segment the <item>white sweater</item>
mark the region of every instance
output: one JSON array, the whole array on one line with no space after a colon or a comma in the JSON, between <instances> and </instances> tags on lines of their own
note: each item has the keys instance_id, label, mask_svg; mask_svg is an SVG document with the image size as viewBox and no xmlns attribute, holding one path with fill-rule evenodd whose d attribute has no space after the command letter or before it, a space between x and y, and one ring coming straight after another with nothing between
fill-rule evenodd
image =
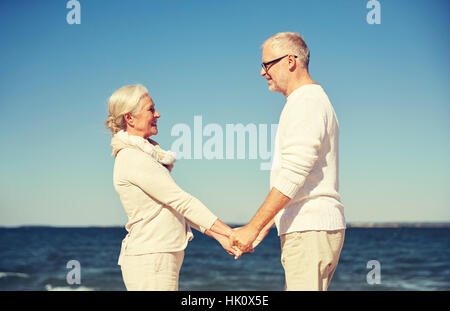
<instances>
[{"instance_id":1,"label":"white sweater","mask_svg":"<svg viewBox=\"0 0 450 311\"><path fill-rule=\"evenodd\" d=\"M338 149L339 125L333 108L326 94L320 85L308 84L297 89L288 96L280 117L276 138L270 181L270 185L292 199L275 217L275 221L279 235L297 231L318 230L336 230L345 228L344 208L340 200L338 178Z\"/></svg>"},{"instance_id":2,"label":"white sweater","mask_svg":"<svg viewBox=\"0 0 450 311\"><path fill-rule=\"evenodd\" d=\"M149 253L172 252L184 250L188 242L193 236L189 225L203 232L211 227L218 218L196 198L182 190L175 182L167 169L148 154L142 151L129 148L125 148L118 153L115 159L113 181L129 220L125 228L129 232L122 242L121 255L137 255Z\"/></svg>"}]
</instances>

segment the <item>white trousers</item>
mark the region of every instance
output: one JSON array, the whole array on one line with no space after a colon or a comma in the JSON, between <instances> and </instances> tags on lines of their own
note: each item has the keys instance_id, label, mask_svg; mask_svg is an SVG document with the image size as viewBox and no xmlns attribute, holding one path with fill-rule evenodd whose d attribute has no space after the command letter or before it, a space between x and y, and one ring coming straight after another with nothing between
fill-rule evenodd
<instances>
[{"instance_id":1,"label":"white trousers","mask_svg":"<svg viewBox=\"0 0 450 311\"><path fill-rule=\"evenodd\" d=\"M167 253L156 253L140 255L127 256L123 256L120 263L124 282L128 291L178 291L178 284L179 274L184 257L184 249L183 251Z\"/></svg>"}]
</instances>

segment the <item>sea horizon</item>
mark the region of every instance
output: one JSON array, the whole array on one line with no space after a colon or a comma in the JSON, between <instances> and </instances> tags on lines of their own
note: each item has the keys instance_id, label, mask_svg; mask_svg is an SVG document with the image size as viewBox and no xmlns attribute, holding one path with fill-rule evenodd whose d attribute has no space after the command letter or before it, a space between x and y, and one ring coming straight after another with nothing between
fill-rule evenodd
<instances>
[{"instance_id":1,"label":"sea horizon","mask_svg":"<svg viewBox=\"0 0 450 311\"><path fill-rule=\"evenodd\" d=\"M23 226L11 228L0 227L0 291L21 290L69 290L120 291L125 290L120 268L117 264L122 239L127 234L124 226L70 227L42 226ZM389 227L358 227L362 224L349 224L346 231L345 240L338 266L329 289L338 291L347 290L368 291L377 290L450 290L449 248L450 230L449 223L433 223L433 225L446 225L446 227L429 226L431 223L420 223L423 227L417 227L418 223L396 223L395 227L391 222ZM227 254L215 240L198 232L185 250L185 256L180 275L180 291L227 291L231 290L272 291L282 291L284 287L284 273L280 260L281 251L279 238L276 228L272 228L267 236L252 254L246 254L238 260ZM79 262L81 269L81 284L68 284L66 277L71 270L66 265L73 260ZM378 263L380 268L380 283L371 284L370 277L374 262Z\"/></svg>"},{"instance_id":2,"label":"sea horizon","mask_svg":"<svg viewBox=\"0 0 450 311\"><path fill-rule=\"evenodd\" d=\"M443 221L445 222L437 221L427 221L423 222L405 221L398 221L394 222L350 222L346 223L347 228L450 228L450 221ZM124 228L126 224L116 225L62 225L40 224L23 224L21 225L0 225L0 228L12 229L15 228L81 228ZM231 227L238 227L246 225L246 223L226 223Z\"/></svg>"}]
</instances>

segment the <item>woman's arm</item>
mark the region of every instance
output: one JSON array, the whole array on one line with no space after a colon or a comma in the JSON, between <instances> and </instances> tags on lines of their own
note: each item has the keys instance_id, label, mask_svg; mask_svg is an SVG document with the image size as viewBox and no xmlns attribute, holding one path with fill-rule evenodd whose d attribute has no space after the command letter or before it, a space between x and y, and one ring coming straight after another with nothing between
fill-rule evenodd
<instances>
[{"instance_id":1,"label":"woman's arm","mask_svg":"<svg viewBox=\"0 0 450 311\"><path fill-rule=\"evenodd\" d=\"M153 159L144 153L140 151L132 149L126 149L121 151L116 159L116 165L124 166L121 168L125 173L125 177L127 181L135 185L141 189L155 200L160 202L164 205L172 208L188 220L197 225L225 235L230 234L230 228L224 227L224 224L220 221L216 223L218 219L202 202L180 188L173 179L169 172Z\"/></svg>"},{"instance_id":2,"label":"woman's arm","mask_svg":"<svg viewBox=\"0 0 450 311\"><path fill-rule=\"evenodd\" d=\"M213 232L224 236L229 237L233 232L232 228L231 228L220 220L221 219L217 219L214 223L209 230Z\"/></svg>"},{"instance_id":3,"label":"woman's arm","mask_svg":"<svg viewBox=\"0 0 450 311\"><path fill-rule=\"evenodd\" d=\"M233 230L229 226L224 223L219 219L217 219L211 228L212 229L207 229L203 227L197 225L187 220L189 225L200 232L213 238L217 240L222 247L226 250L228 254L235 256L235 260L241 257L242 253L237 247L232 246L229 240L229 236Z\"/></svg>"}]
</instances>

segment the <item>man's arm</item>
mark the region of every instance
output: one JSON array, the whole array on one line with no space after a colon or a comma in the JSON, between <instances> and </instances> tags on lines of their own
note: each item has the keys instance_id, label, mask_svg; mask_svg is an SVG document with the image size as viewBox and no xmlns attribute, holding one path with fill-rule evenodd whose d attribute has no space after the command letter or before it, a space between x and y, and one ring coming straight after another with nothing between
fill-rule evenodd
<instances>
[{"instance_id":1,"label":"man's arm","mask_svg":"<svg viewBox=\"0 0 450 311\"><path fill-rule=\"evenodd\" d=\"M275 221L273 218L260 232L256 239L253 243L252 245L252 249L256 248L262 241L265 238L272 227L274 225Z\"/></svg>"},{"instance_id":2,"label":"man's arm","mask_svg":"<svg viewBox=\"0 0 450 311\"><path fill-rule=\"evenodd\" d=\"M279 191L275 188L272 188L266 198L262 205L248 224L240 228L234 230L234 231L230 238L232 245L236 245L243 251L248 251L251 247L252 243L255 241L259 234L264 228L275 216L281 209L283 209L290 200L290 198Z\"/></svg>"},{"instance_id":3,"label":"man's arm","mask_svg":"<svg viewBox=\"0 0 450 311\"><path fill-rule=\"evenodd\" d=\"M234 246L238 245L241 250L248 251L252 243L257 237L259 233L264 227L298 192L305 182L319 156L319 151L321 147L321 143L326 132L326 112L323 104L313 98L300 101L295 99L292 101L288 100L281 115L277 132L279 140L280 165L280 170L274 177L271 183L272 187L264 202L250 222L245 226L236 230L230 238Z\"/></svg>"}]
</instances>

